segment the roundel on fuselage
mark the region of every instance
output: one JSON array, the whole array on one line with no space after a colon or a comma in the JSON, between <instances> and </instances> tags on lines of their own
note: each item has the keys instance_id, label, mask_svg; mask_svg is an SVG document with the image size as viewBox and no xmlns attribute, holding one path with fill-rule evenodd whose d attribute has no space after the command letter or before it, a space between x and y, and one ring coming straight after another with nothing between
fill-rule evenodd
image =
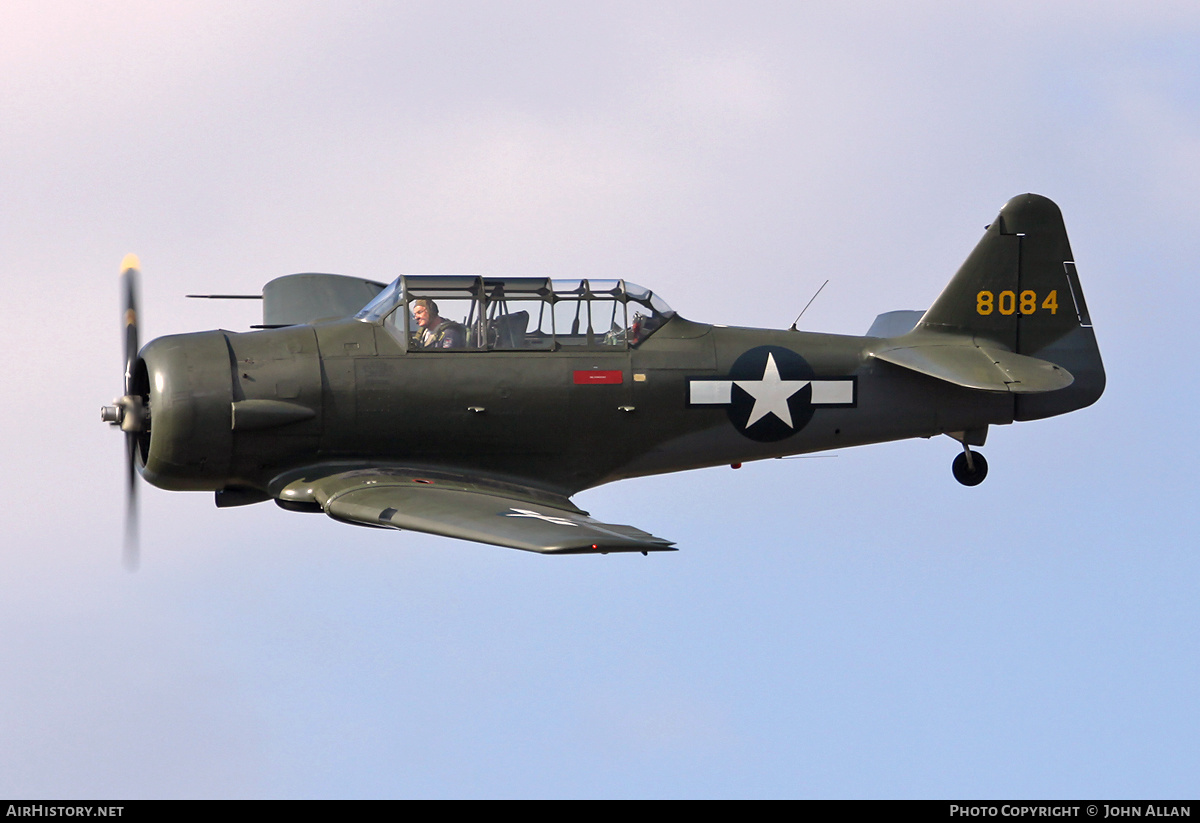
<instances>
[{"instance_id":1,"label":"roundel on fuselage","mask_svg":"<svg viewBox=\"0 0 1200 823\"><path fill-rule=\"evenodd\" d=\"M787 438L801 429L810 421L814 413L811 381L815 373L806 360L794 351L780 346L766 345L747 350L736 360L730 370L732 385L728 413L729 419L738 430L751 439L768 442Z\"/></svg>"}]
</instances>

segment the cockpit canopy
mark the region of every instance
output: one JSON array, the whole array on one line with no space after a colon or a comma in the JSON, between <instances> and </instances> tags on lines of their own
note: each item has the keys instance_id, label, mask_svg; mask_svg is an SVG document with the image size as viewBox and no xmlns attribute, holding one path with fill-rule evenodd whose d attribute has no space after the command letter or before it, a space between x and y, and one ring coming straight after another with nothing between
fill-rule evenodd
<instances>
[{"instance_id":1,"label":"cockpit canopy","mask_svg":"<svg viewBox=\"0 0 1200 823\"><path fill-rule=\"evenodd\" d=\"M675 314L663 301L649 290L623 280L566 280L542 278L486 278L474 275L401 275L354 316L362 322L382 324L413 350L580 349L610 350L638 345Z\"/></svg>"}]
</instances>

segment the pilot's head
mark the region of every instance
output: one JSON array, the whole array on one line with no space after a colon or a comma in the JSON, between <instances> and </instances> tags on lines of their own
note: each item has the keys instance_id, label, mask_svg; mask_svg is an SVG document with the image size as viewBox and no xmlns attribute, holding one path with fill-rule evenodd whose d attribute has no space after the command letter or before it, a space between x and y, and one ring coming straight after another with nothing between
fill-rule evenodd
<instances>
[{"instance_id":1,"label":"pilot's head","mask_svg":"<svg viewBox=\"0 0 1200 823\"><path fill-rule=\"evenodd\" d=\"M419 299L413 302L412 312L418 326L423 329L431 329L437 326L440 319L437 305L432 299Z\"/></svg>"}]
</instances>

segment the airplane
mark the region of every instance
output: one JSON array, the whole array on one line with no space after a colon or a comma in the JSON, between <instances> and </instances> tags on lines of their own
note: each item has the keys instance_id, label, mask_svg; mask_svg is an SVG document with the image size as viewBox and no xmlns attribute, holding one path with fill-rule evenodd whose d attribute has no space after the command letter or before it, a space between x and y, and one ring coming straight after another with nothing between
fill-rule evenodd
<instances>
[{"instance_id":1,"label":"airplane","mask_svg":"<svg viewBox=\"0 0 1200 823\"><path fill-rule=\"evenodd\" d=\"M944 434L959 442L952 475L967 487L982 483L989 467L980 451L990 427L1063 414L1095 403L1105 389L1105 373L1060 210L1046 197L1026 193L1008 201L930 309L881 314L864 336L728 327L684 320L653 291L623 280L403 274L389 284L335 274L291 274L266 283L260 295L195 295L262 299L264 323L245 333L218 330L161 337L139 349L137 315L138 258L129 254L122 265L126 362L124 394L102 410L101 418L125 432L128 470L126 563L136 567L136 476L164 489L213 491L218 508L272 501L289 511L321 513L346 524L421 532L548 554L672 551L675 543L633 527L595 520L569 500L575 493L616 480Z\"/></svg>"}]
</instances>

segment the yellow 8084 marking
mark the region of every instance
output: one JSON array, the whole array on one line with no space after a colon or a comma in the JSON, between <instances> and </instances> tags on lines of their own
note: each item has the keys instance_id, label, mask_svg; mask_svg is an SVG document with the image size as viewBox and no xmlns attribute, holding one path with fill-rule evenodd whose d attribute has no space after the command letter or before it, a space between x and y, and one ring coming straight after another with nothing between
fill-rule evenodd
<instances>
[{"instance_id":1,"label":"yellow 8084 marking","mask_svg":"<svg viewBox=\"0 0 1200 823\"><path fill-rule=\"evenodd\" d=\"M1019 312L1020 315L1033 315L1039 310L1038 295L1034 290L1022 290L1019 295L1011 290L1000 291L998 295L988 290L982 290L977 293L976 314L987 316L996 311L1005 316L1009 316ZM1051 290L1041 302L1040 309L1056 315L1058 306L1057 290Z\"/></svg>"}]
</instances>

